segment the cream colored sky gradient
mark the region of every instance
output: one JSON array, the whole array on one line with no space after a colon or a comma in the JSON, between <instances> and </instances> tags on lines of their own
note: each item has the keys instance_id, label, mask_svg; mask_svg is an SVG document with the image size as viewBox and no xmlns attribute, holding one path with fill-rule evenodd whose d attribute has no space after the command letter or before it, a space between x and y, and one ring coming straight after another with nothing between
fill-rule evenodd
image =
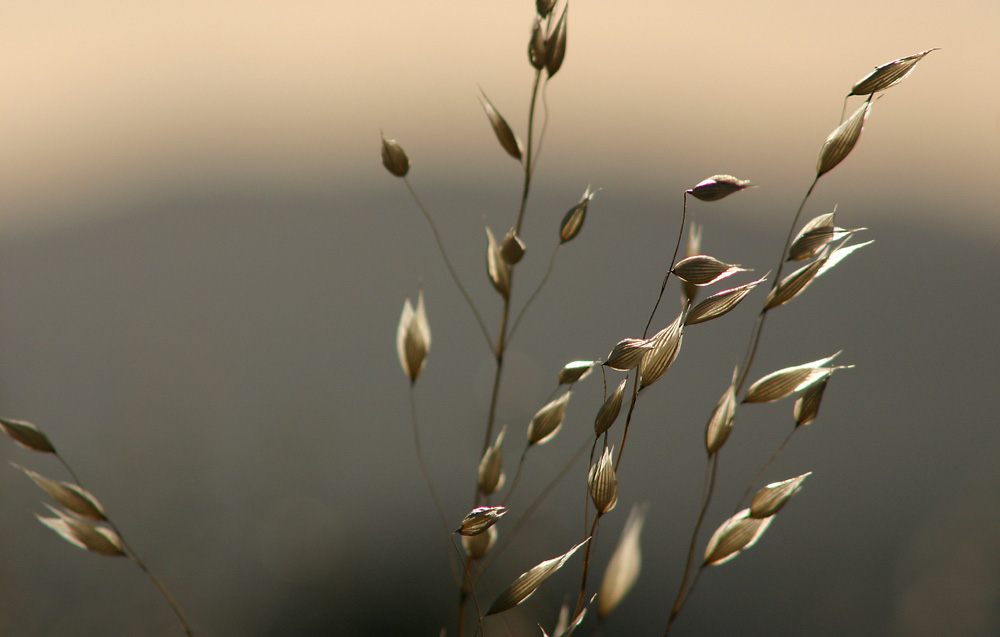
<instances>
[{"instance_id":1,"label":"cream colored sky gradient","mask_svg":"<svg viewBox=\"0 0 1000 637\"><path fill-rule=\"evenodd\" d=\"M480 174L494 165L489 131L475 101L476 84L481 85L522 136L531 74L523 51L532 13L531 1L432 2L57 2L7 3L0 11L0 146L2 233L63 222L96 209L114 209L151 193L247 182L274 188L319 187L341 179L348 185L373 176L379 127L400 141L430 174ZM843 93L875 65L933 46L942 47L877 106L864 138L881 138L867 150L872 186L887 177L911 183L943 203L958 195L987 228L998 229L996 178L1000 168L1000 6L994 0L943 2L715 2L708 11L699 3L577 1L571 5L568 59L548 90L553 114L545 160L558 167L638 187L655 187L658 165L687 182L721 170L741 171L761 183L798 170L807 177L822 139L835 125Z\"/></svg>"}]
</instances>

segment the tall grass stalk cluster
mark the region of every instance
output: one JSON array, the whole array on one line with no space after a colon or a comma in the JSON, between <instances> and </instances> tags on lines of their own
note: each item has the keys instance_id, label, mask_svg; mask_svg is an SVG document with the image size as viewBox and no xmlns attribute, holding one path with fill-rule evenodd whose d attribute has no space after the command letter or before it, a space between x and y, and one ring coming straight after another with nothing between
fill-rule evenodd
<instances>
[{"instance_id":1,"label":"tall grass stalk cluster","mask_svg":"<svg viewBox=\"0 0 1000 637\"><path fill-rule=\"evenodd\" d=\"M690 523L690 542L675 549L686 556L668 612L645 621L669 634L702 575L711 567L725 564L756 543L811 473L806 473L757 487L768 467L793 436L815 420L831 376L851 365L836 364L839 352L777 370L757 371L754 365L768 316L806 291L812 283L866 243L853 241L860 230L837 227L834 210L802 220L810 195L824 176L853 151L879 94L903 80L931 49L880 65L846 93L862 103L846 118L846 102L840 122L821 144L815 175L791 220L786 240L773 268L761 277L748 276L749 269L700 252L703 227L688 223L688 204L711 205L755 186L750 181L726 174L713 175L681 192L676 242L659 290L648 290L650 313L644 325L623 325L618 343L580 344L583 359L552 368L558 388L527 424L524 434L497 425L498 405L503 378L511 373L506 355L523 317L545 287L560 251L583 232L589 208L599 190L588 186L549 231L555 241L545 273L538 281L521 280L518 263L535 255L521 235L549 113L545 101L546 89L566 61L569 7L554 0L538 0L526 48L532 80L524 137L519 136L483 90L479 102L502 150L521 166L519 206L511 212L509 229L485 227L485 273L476 284L490 285L503 301L498 316L488 316L476 306L447 250L431 212L423 205L410 178L410 160L400 143L383 135L380 152L385 169L403 182L430 229L434 242L494 361L489 404L483 416L481 449L466 460L471 480L460 488L441 491L428 470L429 457L446 451L422 446L416 398L418 381L430 358L432 332L422 294L404 303L396 338L399 360L409 384L409 417L416 458L440 521L440 537L450 555L456 603L453 618L440 618L445 633L489 635L505 628L505 613L519 606L557 572L571 564L580 571L578 583L557 622L538 617L544 635L567 635L592 628L590 616L601 622L612 613L637 582L642 565L640 541L645 517L656 501L619 507L619 498L628 499L630 484L617 482L631 426L649 418L635 415L639 399L671 380L663 381L680 352L686 332L707 321L721 319L742 302L756 302L761 308L749 328L744 352L716 405L705 405L705 471L699 506ZM184 634L193 635L192 628L174 597L124 539L124 534L39 427L21 420L0 419L0 430L30 451L55 455L71 480L56 480L15 464L57 504L38 520L73 545L103 556L127 558L145 573L173 611ZM788 435L750 483L729 518L711 521L712 534L706 532L707 515L716 492L721 451L743 406L794 398ZM522 529L559 480L570 480L587 500L579 519L565 522L583 529L580 538L562 553L530 566L505 588L487 593L484 578L510 542L532 542ZM600 374L603 404L593 417L593 435L569 443L577 451L550 483L533 486L536 497L527 507L507 507L512 495L532 479L524 463L529 454L543 454L559 433L578 382L593 374ZM601 523L629 508L624 528L601 573L594 573L597 552L609 550L594 543ZM659 310L672 278L680 285L681 311L665 318ZM588 466L581 469L576 462L589 451Z\"/></svg>"},{"instance_id":2,"label":"tall grass stalk cluster","mask_svg":"<svg viewBox=\"0 0 1000 637\"><path fill-rule=\"evenodd\" d=\"M746 276L750 269L701 252L702 225L688 224L688 204L695 202L713 204L755 186L751 181L726 174L713 175L680 193L677 238L659 290L649 290L651 310L644 327L624 324L620 340L603 348L581 343L582 359L552 369L558 388L527 424L525 438L496 425L502 379L511 373L506 355L520 322L546 285L560 250L580 235L596 190L589 186L549 232L558 236L543 277L537 281L522 281L517 267L532 252L521 232L548 117L545 93L567 57L568 6L552 0L538 0L526 52L533 78L523 140L483 91L479 99L502 150L521 166L520 202L508 229L485 227L485 278L503 301L498 316L488 319L474 303L440 236L433 214L423 205L410 178L410 160L399 141L382 136L382 162L390 174L401 179L429 226L445 266L478 325L494 362L489 405L483 417L483 441L478 457L468 459L471 497L462 507L460 493L441 493L428 470L430 451L422 446L415 399L419 376L430 358L431 332L422 291L414 304L406 299L397 332L398 359L409 382L410 419L418 463L440 519L442 538L449 538L457 602L455 619L440 621L458 635L507 633L503 614L527 600L555 572L578 559L579 586L546 635L569 635L585 629L588 613L601 622L610 615L637 582L642 565L640 538L646 514L656 503L635 503L603 573L594 573L597 534L601 524L630 489L616 479L625 455L630 427L646 418L636 417L636 405L665 376L680 353L686 331L701 323L722 318L739 304L756 299L761 308L749 328L743 356L716 405L706 405L704 448L706 464L700 503L691 523L683 571L677 574L677 590L664 616L645 618L644 623L660 621L664 635L669 635L700 578L710 568L730 561L759 541L781 510L802 487L811 471L758 487L766 471L796 433L816 420L826 388L835 373L853 366L836 363L841 352L764 373L753 368L769 314L804 293L814 281L868 242L854 239L864 228L841 228L835 223L836 210L802 219L810 197L822 177L841 163L853 150L880 94L904 79L931 49L880 65L848 90L839 122L821 144L814 177L795 212L775 266L762 277ZM750 483L728 518L715 521L711 535L704 525L717 488L721 453L739 412L747 405L793 399L788 435ZM521 529L564 476L586 494L581 538L563 553L531 566L499 593L485 590L484 577L509 542L532 542ZM602 376L603 403L594 417L594 436L573 443L580 448L551 483L535 486L536 500L519 510L507 506L513 494L530 479L524 463L529 454L541 454L560 431L577 383L596 371ZM676 316L657 317L671 277L679 283L682 309ZM575 461L589 449L588 469L580 470ZM504 443L512 445L516 463L505 462ZM861 103L847 116L848 100L854 96ZM556 618L536 618L542 627ZM733 285L742 276L751 280Z\"/></svg>"}]
</instances>

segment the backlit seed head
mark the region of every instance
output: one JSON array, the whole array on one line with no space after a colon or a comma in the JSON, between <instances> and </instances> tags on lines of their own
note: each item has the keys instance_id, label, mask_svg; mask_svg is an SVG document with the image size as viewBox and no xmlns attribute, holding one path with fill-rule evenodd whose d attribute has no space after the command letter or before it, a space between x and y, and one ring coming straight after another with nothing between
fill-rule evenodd
<instances>
[{"instance_id":1,"label":"backlit seed head","mask_svg":"<svg viewBox=\"0 0 1000 637\"><path fill-rule=\"evenodd\" d=\"M559 372L558 379L559 384L571 384L579 381L587 377L598 362L596 361L575 361L565 365L563 369Z\"/></svg>"},{"instance_id":2,"label":"backlit seed head","mask_svg":"<svg viewBox=\"0 0 1000 637\"><path fill-rule=\"evenodd\" d=\"M625 387L627 382L627 378L621 381L615 390L605 401L599 410L595 420L595 435L600 435L610 429L613 424L619 415L622 406Z\"/></svg>"},{"instance_id":3,"label":"backlit seed head","mask_svg":"<svg viewBox=\"0 0 1000 637\"><path fill-rule=\"evenodd\" d=\"M406 299L397 330L397 351L402 368L413 383L418 378L426 363L426 359L431 343L431 336L421 291L418 296L418 302L415 311L410 300Z\"/></svg>"},{"instance_id":4,"label":"backlit seed head","mask_svg":"<svg viewBox=\"0 0 1000 637\"><path fill-rule=\"evenodd\" d=\"M566 53L567 37L567 25L568 3L564 8L559 20L553 28L545 42L546 60L545 65L547 73L550 78L556 74L561 67Z\"/></svg>"},{"instance_id":5,"label":"backlit seed head","mask_svg":"<svg viewBox=\"0 0 1000 637\"><path fill-rule=\"evenodd\" d=\"M387 140L382 134L382 145L381 152L383 164L388 171L395 176L400 177L405 177L408 172L410 165L409 159L404 151L398 143L393 139Z\"/></svg>"},{"instance_id":6,"label":"backlit seed head","mask_svg":"<svg viewBox=\"0 0 1000 637\"><path fill-rule=\"evenodd\" d=\"M481 559L486 556L495 544L498 536L498 532L496 526L490 526L484 532L474 535L462 535L461 538L464 550L471 560L476 560Z\"/></svg>"},{"instance_id":7,"label":"backlit seed head","mask_svg":"<svg viewBox=\"0 0 1000 637\"><path fill-rule=\"evenodd\" d=\"M525 245L519 237L515 233L514 228L511 228L505 236L500 245L500 253L505 263L512 265L519 263L525 254Z\"/></svg>"},{"instance_id":8,"label":"backlit seed head","mask_svg":"<svg viewBox=\"0 0 1000 637\"><path fill-rule=\"evenodd\" d=\"M484 506L473 509L463 520L459 527L455 532L467 536L477 535L485 531L497 522L507 512L507 508L502 506Z\"/></svg>"},{"instance_id":9,"label":"backlit seed head","mask_svg":"<svg viewBox=\"0 0 1000 637\"><path fill-rule=\"evenodd\" d=\"M494 442L487 450L481 460L478 470L478 484L480 492L487 496L504 486L505 476L502 467L501 449L506 427L504 427Z\"/></svg>"},{"instance_id":10,"label":"backlit seed head","mask_svg":"<svg viewBox=\"0 0 1000 637\"><path fill-rule=\"evenodd\" d=\"M605 448L604 452L599 460L591 467L588 477L588 484L592 500L599 515L602 515L612 510L616 506L618 495L617 482L611 448Z\"/></svg>"},{"instance_id":11,"label":"backlit seed head","mask_svg":"<svg viewBox=\"0 0 1000 637\"><path fill-rule=\"evenodd\" d=\"M545 67L546 57L546 51L545 46L546 42L544 30L543 31L541 18L536 17L533 25L531 38L529 42L528 52L530 64L539 71Z\"/></svg>"},{"instance_id":12,"label":"backlit seed head","mask_svg":"<svg viewBox=\"0 0 1000 637\"><path fill-rule=\"evenodd\" d=\"M720 200L734 193L747 188L754 187L754 184L747 180L742 180L730 175L720 174L707 178L686 192L699 200L708 202Z\"/></svg>"},{"instance_id":13,"label":"backlit seed head","mask_svg":"<svg viewBox=\"0 0 1000 637\"><path fill-rule=\"evenodd\" d=\"M582 228L586 216L588 205L597 191L592 191L589 184L580 201L564 215L560 228L560 242L565 243L571 240L577 236Z\"/></svg>"},{"instance_id":14,"label":"backlit seed head","mask_svg":"<svg viewBox=\"0 0 1000 637\"><path fill-rule=\"evenodd\" d=\"M545 18L550 14L556 3L556 0L536 0L536 7L537 13L541 18Z\"/></svg>"}]
</instances>

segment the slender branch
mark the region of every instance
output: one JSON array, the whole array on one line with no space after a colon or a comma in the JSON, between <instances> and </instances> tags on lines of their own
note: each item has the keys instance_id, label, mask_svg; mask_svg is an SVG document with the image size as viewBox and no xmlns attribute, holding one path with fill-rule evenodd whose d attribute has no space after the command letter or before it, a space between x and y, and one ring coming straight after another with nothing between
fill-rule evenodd
<instances>
[{"instance_id":1,"label":"slender branch","mask_svg":"<svg viewBox=\"0 0 1000 637\"><path fill-rule=\"evenodd\" d=\"M691 574L697 542L699 532L703 523L713 494L716 481L719 455L717 451L706 466L706 471L710 470L710 476L707 489L703 491L703 498L691 537L685 570L683 574L681 584L664 633L666 637L689 594L691 589L688 589L688 580Z\"/></svg>"},{"instance_id":2,"label":"slender branch","mask_svg":"<svg viewBox=\"0 0 1000 637\"><path fill-rule=\"evenodd\" d=\"M128 543L120 529L117 525L109 516L105 516L105 520L118 537L129 559L135 563L148 577L168 603L178 620L181 624L186 635L193 637L193 631L177 601L164 585L151 571L145 563ZM57 452L53 451L54 454L79 488L86 490L79 478L63 457Z\"/></svg>"},{"instance_id":3,"label":"slender branch","mask_svg":"<svg viewBox=\"0 0 1000 637\"><path fill-rule=\"evenodd\" d=\"M555 248L552 253L547 270L536 289L530 296L520 311L513 324L508 336L508 343L513 337L525 313L534 301L546 284L554 268L554 265L559 248L563 244L559 243Z\"/></svg>"},{"instance_id":4,"label":"slender branch","mask_svg":"<svg viewBox=\"0 0 1000 637\"><path fill-rule=\"evenodd\" d=\"M413 199L429 224L446 267L474 316L489 346L491 341L487 327L483 319L467 291L458 276L449 258L438 230L436 224L430 214L417 195L408 178L404 176L403 180Z\"/></svg>"},{"instance_id":5,"label":"slender branch","mask_svg":"<svg viewBox=\"0 0 1000 637\"><path fill-rule=\"evenodd\" d=\"M575 608L571 617L577 617L583 605L586 594L586 585L590 561L591 547L594 543L593 539L602 514L598 513L594 519L587 537L588 541L584 551L580 590Z\"/></svg>"},{"instance_id":6,"label":"slender branch","mask_svg":"<svg viewBox=\"0 0 1000 637\"><path fill-rule=\"evenodd\" d=\"M661 301L671 272L672 272L679 250L686 222L686 207L687 191L685 191L683 196L682 217L677 241L675 245L675 249L668 269L665 275L658 298L650 315L643 333L643 339L647 336L651 323Z\"/></svg>"}]
</instances>

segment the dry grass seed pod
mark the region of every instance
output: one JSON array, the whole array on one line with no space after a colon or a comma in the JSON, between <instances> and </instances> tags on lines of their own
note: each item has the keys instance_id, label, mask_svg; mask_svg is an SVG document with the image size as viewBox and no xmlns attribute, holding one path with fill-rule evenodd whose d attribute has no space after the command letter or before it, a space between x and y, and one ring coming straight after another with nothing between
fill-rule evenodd
<instances>
[{"instance_id":1,"label":"dry grass seed pod","mask_svg":"<svg viewBox=\"0 0 1000 637\"><path fill-rule=\"evenodd\" d=\"M46 505L58 517L45 517L35 514L39 521L54 531L67 541L80 548L102 555L113 557L124 557L126 553L119 537L112 530L98 526L90 522L68 514Z\"/></svg>"},{"instance_id":2,"label":"dry grass seed pod","mask_svg":"<svg viewBox=\"0 0 1000 637\"><path fill-rule=\"evenodd\" d=\"M506 264L514 265L520 262L526 252L525 245L522 241L516 234L514 228L511 228L505 236L500 245L500 253L503 260Z\"/></svg>"},{"instance_id":3,"label":"dry grass seed pod","mask_svg":"<svg viewBox=\"0 0 1000 637\"><path fill-rule=\"evenodd\" d=\"M529 425L527 436L529 445L542 444L546 442L556 435L563 422L567 404L572 392L568 391L560 397L550 402L537 412Z\"/></svg>"},{"instance_id":4,"label":"dry grass seed pod","mask_svg":"<svg viewBox=\"0 0 1000 637\"><path fill-rule=\"evenodd\" d=\"M571 384L584 379L590 374L593 368L598 362L596 361L574 361L565 365L559 373L557 379L559 384Z\"/></svg>"},{"instance_id":5,"label":"dry grass seed pod","mask_svg":"<svg viewBox=\"0 0 1000 637\"><path fill-rule=\"evenodd\" d=\"M616 344L603 365L619 371L628 371L639 365L644 355L652 346L651 339L644 339L626 338Z\"/></svg>"},{"instance_id":6,"label":"dry grass seed pod","mask_svg":"<svg viewBox=\"0 0 1000 637\"><path fill-rule=\"evenodd\" d=\"M751 503L749 517L758 519L767 518L779 512L787 502L801 487L802 483L812 472L808 472L799 476L783 481L769 484L756 493Z\"/></svg>"},{"instance_id":7,"label":"dry grass seed pod","mask_svg":"<svg viewBox=\"0 0 1000 637\"><path fill-rule=\"evenodd\" d=\"M406 154L396 140L392 139L386 140L382 134L382 145L381 152L383 164L388 171L393 175L399 177L405 177L410 167L410 163Z\"/></svg>"},{"instance_id":8,"label":"dry grass seed pod","mask_svg":"<svg viewBox=\"0 0 1000 637\"><path fill-rule=\"evenodd\" d=\"M595 435L600 435L610 429L613 424L619 415L622 406L625 387L627 382L627 378L621 381L617 387L601 406L595 419Z\"/></svg>"},{"instance_id":9,"label":"dry grass seed pod","mask_svg":"<svg viewBox=\"0 0 1000 637\"><path fill-rule=\"evenodd\" d=\"M591 468L588 475L588 484L591 497L599 516L612 510L616 505L618 496L617 483L612 456L613 448L605 448L604 452L601 457Z\"/></svg>"},{"instance_id":10,"label":"dry grass seed pod","mask_svg":"<svg viewBox=\"0 0 1000 637\"><path fill-rule=\"evenodd\" d=\"M415 311L409 299L405 300L404 306L397 330L397 353L403 370L410 379L412 384L417 379L425 366L431 343L431 334L426 314L421 290L418 294L418 302Z\"/></svg>"},{"instance_id":11,"label":"dry grass seed pod","mask_svg":"<svg viewBox=\"0 0 1000 637\"><path fill-rule=\"evenodd\" d=\"M542 22L540 17L536 17L532 29L532 33L528 49L529 60L532 66L537 70L542 70L545 66L546 59L545 36L542 26Z\"/></svg>"},{"instance_id":12,"label":"dry grass seed pod","mask_svg":"<svg viewBox=\"0 0 1000 637\"><path fill-rule=\"evenodd\" d=\"M568 3L564 8L560 18L545 42L546 58L545 65L549 79L555 75L561 67L565 56L567 43L567 25Z\"/></svg>"},{"instance_id":13,"label":"dry grass seed pod","mask_svg":"<svg viewBox=\"0 0 1000 637\"><path fill-rule=\"evenodd\" d=\"M739 272L750 271L735 264L728 264L708 255L695 255L684 259L676 264L672 270L675 275L683 281L698 286L704 286L712 284Z\"/></svg>"},{"instance_id":14,"label":"dry grass seed pod","mask_svg":"<svg viewBox=\"0 0 1000 637\"><path fill-rule=\"evenodd\" d=\"M482 506L474 509L465 517L459 527L455 532L467 536L477 535L485 531L497 522L501 517L507 513L508 509L503 506Z\"/></svg>"},{"instance_id":15,"label":"dry grass seed pod","mask_svg":"<svg viewBox=\"0 0 1000 637\"><path fill-rule=\"evenodd\" d=\"M470 559L475 560L481 559L486 556L496 543L498 535L496 526L490 526L484 532L474 535L462 535L461 539L463 548Z\"/></svg>"},{"instance_id":16,"label":"dry grass seed pod","mask_svg":"<svg viewBox=\"0 0 1000 637\"><path fill-rule=\"evenodd\" d=\"M774 517L759 519L749 517L750 509L744 509L725 522L718 528L708 542L703 562L705 566L722 564L732 559L741 552L749 548L755 544L773 521Z\"/></svg>"},{"instance_id":17,"label":"dry grass seed pod","mask_svg":"<svg viewBox=\"0 0 1000 637\"><path fill-rule=\"evenodd\" d=\"M564 215L560 227L560 243L565 243L571 240L577 236L582 228L586 216L588 205L597 191L592 191L589 184L580 201Z\"/></svg>"},{"instance_id":18,"label":"dry grass seed pod","mask_svg":"<svg viewBox=\"0 0 1000 637\"><path fill-rule=\"evenodd\" d=\"M721 448L728 438L734 422L736 407L736 385L738 369L735 367L731 384L720 398L715 407L706 427L706 449L709 455L716 453Z\"/></svg>"},{"instance_id":19,"label":"dry grass seed pod","mask_svg":"<svg viewBox=\"0 0 1000 637\"><path fill-rule=\"evenodd\" d=\"M490 280L495 290L502 295L505 299L509 297L510 291L510 274L508 264L504 261L495 237L487 225L486 230L488 241L486 257L487 271Z\"/></svg>"},{"instance_id":20,"label":"dry grass seed pod","mask_svg":"<svg viewBox=\"0 0 1000 637\"><path fill-rule=\"evenodd\" d=\"M719 174L708 178L699 183L694 187L686 191L689 194L702 201L708 202L720 200L738 191L755 186L750 181L739 179L731 175Z\"/></svg>"},{"instance_id":21,"label":"dry grass seed pod","mask_svg":"<svg viewBox=\"0 0 1000 637\"><path fill-rule=\"evenodd\" d=\"M54 447L45 434L32 424L27 422L8 419L0 419L0 428L15 442L23 447L35 451L47 453L55 453Z\"/></svg>"},{"instance_id":22,"label":"dry grass seed pod","mask_svg":"<svg viewBox=\"0 0 1000 637\"><path fill-rule=\"evenodd\" d=\"M797 366L787 368L774 372L763 377L751 385L742 402L753 403L773 402L805 389L811 385L829 376L833 369L825 366L842 352L837 352L833 356Z\"/></svg>"},{"instance_id":23,"label":"dry grass seed pod","mask_svg":"<svg viewBox=\"0 0 1000 637\"><path fill-rule=\"evenodd\" d=\"M107 517L103 508L94 496L77 485L62 481L52 480L18 465L14 464L15 467L21 469L42 489L60 505L69 511L87 519L98 521L106 521Z\"/></svg>"},{"instance_id":24,"label":"dry grass seed pod","mask_svg":"<svg viewBox=\"0 0 1000 637\"><path fill-rule=\"evenodd\" d=\"M868 95L885 90L897 84L903 80L911 73L918 62L931 52L940 49L935 47L916 54L897 59L879 66L855 84L848 95Z\"/></svg>"},{"instance_id":25,"label":"dry grass seed pod","mask_svg":"<svg viewBox=\"0 0 1000 637\"><path fill-rule=\"evenodd\" d=\"M486 614L491 615L505 611L516 606L532 595L544 581L561 568L576 551L586 543L589 539L578 544L562 555L542 562L521 575L505 590L494 600Z\"/></svg>"},{"instance_id":26,"label":"dry grass seed pod","mask_svg":"<svg viewBox=\"0 0 1000 637\"><path fill-rule=\"evenodd\" d=\"M816 261L795 271L784 279L769 293L764 305L766 311L782 305L793 299L807 288L818 274L825 262L826 257L821 255Z\"/></svg>"},{"instance_id":27,"label":"dry grass seed pod","mask_svg":"<svg viewBox=\"0 0 1000 637\"><path fill-rule=\"evenodd\" d=\"M603 620L616 608L632 588L637 580L641 569L641 560L640 535L648 510L648 505L636 505L632 508L621 535L607 566L598 592L598 614Z\"/></svg>"},{"instance_id":28,"label":"dry grass seed pod","mask_svg":"<svg viewBox=\"0 0 1000 637\"><path fill-rule=\"evenodd\" d=\"M478 467L478 484L480 492L487 496L502 488L505 481L505 476L502 465L501 449L506 427L503 427L495 441L484 454Z\"/></svg>"},{"instance_id":29,"label":"dry grass seed pod","mask_svg":"<svg viewBox=\"0 0 1000 637\"><path fill-rule=\"evenodd\" d=\"M701 249L703 226L699 224L692 222L689 229L685 252L685 258L695 256L701 253ZM697 295L697 286L687 282L683 282L682 289L682 303L693 302Z\"/></svg>"},{"instance_id":30,"label":"dry grass seed pod","mask_svg":"<svg viewBox=\"0 0 1000 637\"><path fill-rule=\"evenodd\" d=\"M734 309L756 286L766 280L766 276L759 279L743 285L721 291L705 299L689 311L685 319L685 326L693 325L720 317Z\"/></svg>"},{"instance_id":31,"label":"dry grass seed pod","mask_svg":"<svg viewBox=\"0 0 1000 637\"><path fill-rule=\"evenodd\" d=\"M821 149L817 163L817 178L829 172L848 156L856 144L861 134L865 122L872 108L872 102L869 98L852 115L832 132L825 141Z\"/></svg>"},{"instance_id":32,"label":"dry grass seed pod","mask_svg":"<svg viewBox=\"0 0 1000 637\"><path fill-rule=\"evenodd\" d=\"M793 417L797 426L809 425L817 418L822 398L828 383L829 377L828 377L806 388L795 402L793 413Z\"/></svg>"},{"instance_id":33,"label":"dry grass seed pod","mask_svg":"<svg viewBox=\"0 0 1000 637\"><path fill-rule=\"evenodd\" d=\"M640 369L640 389L652 384L664 375L678 355L682 342L685 312L682 311L674 322L659 332L650 339L651 347L643 357Z\"/></svg>"},{"instance_id":34,"label":"dry grass seed pod","mask_svg":"<svg viewBox=\"0 0 1000 637\"><path fill-rule=\"evenodd\" d=\"M522 145L506 121L499 113L487 96L481 90L481 96L480 100L498 140L505 151L511 156L519 161L522 159L523 149Z\"/></svg>"}]
</instances>

